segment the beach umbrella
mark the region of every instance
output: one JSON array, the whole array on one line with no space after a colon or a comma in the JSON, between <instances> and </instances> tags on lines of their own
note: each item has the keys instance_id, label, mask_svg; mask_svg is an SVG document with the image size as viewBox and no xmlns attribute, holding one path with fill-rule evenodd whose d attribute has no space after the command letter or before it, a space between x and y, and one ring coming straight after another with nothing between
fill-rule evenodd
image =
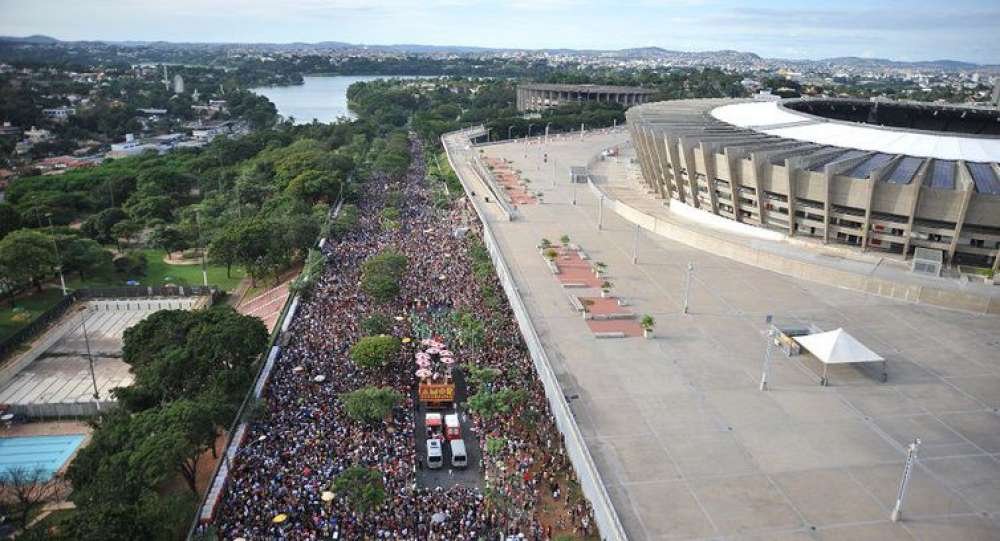
<instances>
[{"instance_id":1,"label":"beach umbrella","mask_svg":"<svg viewBox=\"0 0 1000 541\"><path fill-rule=\"evenodd\" d=\"M328 502L332 501L335 497L334 493L330 491L326 491L322 492L321 497L322 501L327 502Z\"/></svg>"},{"instance_id":2,"label":"beach umbrella","mask_svg":"<svg viewBox=\"0 0 1000 541\"><path fill-rule=\"evenodd\" d=\"M424 346L429 346L433 344L433 340L432 340L428 338L424 338L426 339L422 339L420 343Z\"/></svg>"},{"instance_id":3,"label":"beach umbrella","mask_svg":"<svg viewBox=\"0 0 1000 541\"><path fill-rule=\"evenodd\" d=\"M402 343L407 344L411 342L412 341L411 338L407 337L403 337L401 341Z\"/></svg>"},{"instance_id":4,"label":"beach umbrella","mask_svg":"<svg viewBox=\"0 0 1000 541\"><path fill-rule=\"evenodd\" d=\"M395 318L394 319L398 321L402 321L406 318L403 316L395 316Z\"/></svg>"},{"instance_id":5,"label":"beach umbrella","mask_svg":"<svg viewBox=\"0 0 1000 541\"><path fill-rule=\"evenodd\" d=\"M313 378L313 381L317 383L321 383L325 381L326 377L325 375L318 375Z\"/></svg>"},{"instance_id":6,"label":"beach umbrella","mask_svg":"<svg viewBox=\"0 0 1000 541\"><path fill-rule=\"evenodd\" d=\"M432 515L432 523L436 524L440 524L445 522L446 520L446 515L442 512L437 512Z\"/></svg>"},{"instance_id":7,"label":"beach umbrella","mask_svg":"<svg viewBox=\"0 0 1000 541\"><path fill-rule=\"evenodd\" d=\"M426 350L426 353L430 355L434 355L439 354L440 350L436 347L431 347Z\"/></svg>"},{"instance_id":8,"label":"beach umbrella","mask_svg":"<svg viewBox=\"0 0 1000 541\"><path fill-rule=\"evenodd\" d=\"M449 357L453 355L453 352L449 350L445 349L440 349L439 354L443 357Z\"/></svg>"},{"instance_id":9,"label":"beach umbrella","mask_svg":"<svg viewBox=\"0 0 1000 541\"><path fill-rule=\"evenodd\" d=\"M442 357L441 362L445 364L446 365L451 365L455 363L455 359L452 357Z\"/></svg>"},{"instance_id":10,"label":"beach umbrella","mask_svg":"<svg viewBox=\"0 0 1000 541\"><path fill-rule=\"evenodd\" d=\"M422 359L417 359L416 364L422 368L428 368L432 365L431 361Z\"/></svg>"},{"instance_id":11,"label":"beach umbrella","mask_svg":"<svg viewBox=\"0 0 1000 541\"><path fill-rule=\"evenodd\" d=\"M301 366L296 366L292 369L293 373L298 373L304 371L304 366L299 365Z\"/></svg>"},{"instance_id":12,"label":"beach umbrella","mask_svg":"<svg viewBox=\"0 0 1000 541\"><path fill-rule=\"evenodd\" d=\"M279 524L285 522L288 518L287 514L282 513L277 515L272 519L272 523Z\"/></svg>"},{"instance_id":13,"label":"beach umbrella","mask_svg":"<svg viewBox=\"0 0 1000 541\"><path fill-rule=\"evenodd\" d=\"M432 373L431 371L425 368L421 368L415 372L415 375L419 378L424 379L429 377L433 374Z\"/></svg>"}]
</instances>

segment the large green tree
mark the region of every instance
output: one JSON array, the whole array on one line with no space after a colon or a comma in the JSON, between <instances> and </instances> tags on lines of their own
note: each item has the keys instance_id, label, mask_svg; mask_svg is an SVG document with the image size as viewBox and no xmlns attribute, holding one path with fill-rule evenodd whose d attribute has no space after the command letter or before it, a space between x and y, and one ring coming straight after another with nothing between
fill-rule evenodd
<instances>
[{"instance_id":1,"label":"large green tree","mask_svg":"<svg viewBox=\"0 0 1000 541\"><path fill-rule=\"evenodd\" d=\"M401 344L398 338L390 336L370 336L362 338L351 347L350 356L353 362L359 366L370 369L382 368L390 363L398 354L401 348Z\"/></svg>"},{"instance_id":2,"label":"large green tree","mask_svg":"<svg viewBox=\"0 0 1000 541\"><path fill-rule=\"evenodd\" d=\"M365 513L372 509L377 507L385 501L385 491L382 479L382 475L379 471L359 466L350 466L334 479L334 491L346 500L356 512Z\"/></svg>"},{"instance_id":3,"label":"large green tree","mask_svg":"<svg viewBox=\"0 0 1000 541\"><path fill-rule=\"evenodd\" d=\"M400 403L403 397L400 393L389 387L377 387L369 386L350 392L341 394L340 398L344 405L345 411L348 416L355 420L366 423L374 423L386 418L395 406Z\"/></svg>"},{"instance_id":4,"label":"large green tree","mask_svg":"<svg viewBox=\"0 0 1000 541\"><path fill-rule=\"evenodd\" d=\"M23 229L12 232L0 240L0 273L10 281L14 283L32 283L38 291L42 291L42 282L46 276L50 274L57 264L55 248L52 238L38 231Z\"/></svg>"}]
</instances>

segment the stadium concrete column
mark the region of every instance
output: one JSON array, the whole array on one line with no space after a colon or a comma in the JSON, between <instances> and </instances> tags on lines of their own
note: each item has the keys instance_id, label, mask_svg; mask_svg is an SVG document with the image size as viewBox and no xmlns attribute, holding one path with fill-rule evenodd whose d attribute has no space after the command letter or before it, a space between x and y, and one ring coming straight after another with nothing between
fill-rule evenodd
<instances>
[{"instance_id":1,"label":"stadium concrete column","mask_svg":"<svg viewBox=\"0 0 1000 541\"><path fill-rule=\"evenodd\" d=\"M785 166L787 181L787 191L788 225L788 234L790 237L795 235L796 231L796 206L797 194L796 185L797 175L802 174L802 168L796 165L794 160L785 158Z\"/></svg>"},{"instance_id":2,"label":"stadium concrete column","mask_svg":"<svg viewBox=\"0 0 1000 541\"><path fill-rule=\"evenodd\" d=\"M681 168L680 155L677 145L677 141L664 133L663 140L666 152L667 162L670 167L670 177L672 184L672 188L676 188L677 192L677 197L682 203L687 203L687 198L685 190L683 188L683 180L679 172Z\"/></svg>"},{"instance_id":3,"label":"stadium concrete column","mask_svg":"<svg viewBox=\"0 0 1000 541\"><path fill-rule=\"evenodd\" d=\"M975 190L975 183L963 159L957 163L959 172L956 182L956 188L962 189L962 196L953 234L948 253L948 262L952 263L958 244L971 199Z\"/></svg>"},{"instance_id":4,"label":"stadium concrete column","mask_svg":"<svg viewBox=\"0 0 1000 541\"><path fill-rule=\"evenodd\" d=\"M920 167L908 187L907 194L909 198L909 212L907 216L907 226L905 232L905 238L903 250L904 259L908 255L912 242L912 235L915 218L922 193L924 189L923 185L927 177L930 173L933 160L926 160Z\"/></svg>"},{"instance_id":5,"label":"stadium concrete column","mask_svg":"<svg viewBox=\"0 0 1000 541\"><path fill-rule=\"evenodd\" d=\"M652 151L649 155L654 168L659 172L656 180L657 186L657 191L663 199L668 199L673 196L674 190L672 186L672 170L669 163L668 142L666 138L651 129L647 130L646 147Z\"/></svg>"},{"instance_id":6,"label":"stadium concrete column","mask_svg":"<svg viewBox=\"0 0 1000 541\"><path fill-rule=\"evenodd\" d=\"M719 215L719 210L715 184L717 176L716 172L715 151L705 141L701 141L699 145L699 149L703 162L705 171L705 175L710 204L713 214Z\"/></svg>"},{"instance_id":7,"label":"stadium concrete column","mask_svg":"<svg viewBox=\"0 0 1000 541\"><path fill-rule=\"evenodd\" d=\"M902 157L896 156L884 165L872 171L869 176L866 193L865 215L862 234L862 243L861 247L862 251L867 251L869 245L872 226L872 207L876 190L884 174L892 169L892 168Z\"/></svg>"},{"instance_id":8,"label":"stadium concrete column","mask_svg":"<svg viewBox=\"0 0 1000 541\"><path fill-rule=\"evenodd\" d=\"M636 122L629 126L629 127L636 150L637 154L642 157L649 156L649 150L646 145L645 127L639 126ZM652 190L656 190L656 184L658 180L651 170L652 165L648 159L639 159L639 164L644 183Z\"/></svg>"},{"instance_id":9,"label":"stadium concrete column","mask_svg":"<svg viewBox=\"0 0 1000 541\"><path fill-rule=\"evenodd\" d=\"M742 202L740 197L742 185L741 177L743 172L738 161L739 159L732 147L726 147L724 150L725 161L732 194L732 204L734 211L734 219L738 222L742 222Z\"/></svg>"},{"instance_id":10,"label":"stadium concrete column","mask_svg":"<svg viewBox=\"0 0 1000 541\"><path fill-rule=\"evenodd\" d=\"M687 179L688 186L691 192L691 198L693 203L696 208L702 208L702 202L698 188L697 169L694 152L694 143L683 137L679 140L685 172Z\"/></svg>"},{"instance_id":11,"label":"stadium concrete column","mask_svg":"<svg viewBox=\"0 0 1000 541\"><path fill-rule=\"evenodd\" d=\"M766 208L767 200L763 192L761 181L763 165L763 160L758 157L758 153L750 153L751 163L751 183L755 192L758 211L758 218L761 226L766 226L769 210Z\"/></svg>"},{"instance_id":12,"label":"stadium concrete column","mask_svg":"<svg viewBox=\"0 0 1000 541\"><path fill-rule=\"evenodd\" d=\"M824 186L823 185L825 195L823 203L824 208L823 215L824 230L823 233L823 240L824 244L829 243L830 237L829 233L830 229L831 196L834 172L833 166L827 164L824 168L822 175Z\"/></svg>"}]
</instances>

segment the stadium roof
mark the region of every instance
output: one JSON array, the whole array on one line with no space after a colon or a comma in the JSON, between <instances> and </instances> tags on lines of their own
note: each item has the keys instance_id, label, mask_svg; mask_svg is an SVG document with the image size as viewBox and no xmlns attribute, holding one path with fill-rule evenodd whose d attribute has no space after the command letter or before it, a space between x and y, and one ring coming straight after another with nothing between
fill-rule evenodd
<instances>
[{"instance_id":1,"label":"stadium roof","mask_svg":"<svg viewBox=\"0 0 1000 541\"><path fill-rule=\"evenodd\" d=\"M884 127L860 123L837 121L793 111L783 107L777 102L747 102L717 107L710 112L713 117L725 123L784 138L826 145L885 153L948 160L962 160L970 162L1000 162L1000 138L985 136L968 136Z\"/></svg>"},{"instance_id":2,"label":"stadium roof","mask_svg":"<svg viewBox=\"0 0 1000 541\"><path fill-rule=\"evenodd\" d=\"M531 90L548 91L579 92L604 93L622 93L645 94L656 94L655 90L639 87L617 86L586 84L558 84L536 83L522 83L517 87Z\"/></svg>"}]
</instances>

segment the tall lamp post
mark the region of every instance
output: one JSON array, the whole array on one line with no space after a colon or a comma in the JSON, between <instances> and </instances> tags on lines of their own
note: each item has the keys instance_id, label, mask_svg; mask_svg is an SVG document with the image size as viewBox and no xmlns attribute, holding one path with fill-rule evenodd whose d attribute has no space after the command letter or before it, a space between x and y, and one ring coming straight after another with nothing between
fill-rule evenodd
<instances>
[{"instance_id":1,"label":"tall lamp post","mask_svg":"<svg viewBox=\"0 0 1000 541\"><path fill-rule=\"evenodd\" d=\"M65 297L67 294L67 288L65 282L61 261L61 257L55 237L53 235L52 240L57 258L57 268L59 275L62 293ZM54 226L51 217L51 213L45 213L51 230Z\"/></svg>"},{"instance_id":2,"label":"tall lamp post","mask_svg":"<svg viewBox=\"0 0 1000 541\"><path fill-rule=\"evenodd\" d=\"M90 372L92 377L93 391L94 389L93 398L99 401L100 397L97 384L93 358L89 344L89 340L86 327L86 316L88 309L86 305L80 308L82 330L85 342L86 350L89 363Z\"/></svg>"},{"instance_id":3,"label":"tall lamp post","mask_svg":"<svg viewBox=\"0 0 1000 541\"><path fill-rule=\"evenodd\" d=\"M689 262L687 266L687 271L684 296L683 314L688 314L689 310L689 297L692 278L694 267L693 263Z\"/></svg>"},{"instance_id":4,"label":"tall lamp post","mask_svg":"<svg viewBox=\"0 0 1000 541\"><path fill-rule=\"evenodd\" d=\"M198 239L199 249L201 253L201 263L203 278L203 286L208 287L206 257L206 251L203 245L200 228L200 210L196 214L196 234ZM440 164L438 164L439 170L440 168Z\"/></svg>"}]
</instances>

